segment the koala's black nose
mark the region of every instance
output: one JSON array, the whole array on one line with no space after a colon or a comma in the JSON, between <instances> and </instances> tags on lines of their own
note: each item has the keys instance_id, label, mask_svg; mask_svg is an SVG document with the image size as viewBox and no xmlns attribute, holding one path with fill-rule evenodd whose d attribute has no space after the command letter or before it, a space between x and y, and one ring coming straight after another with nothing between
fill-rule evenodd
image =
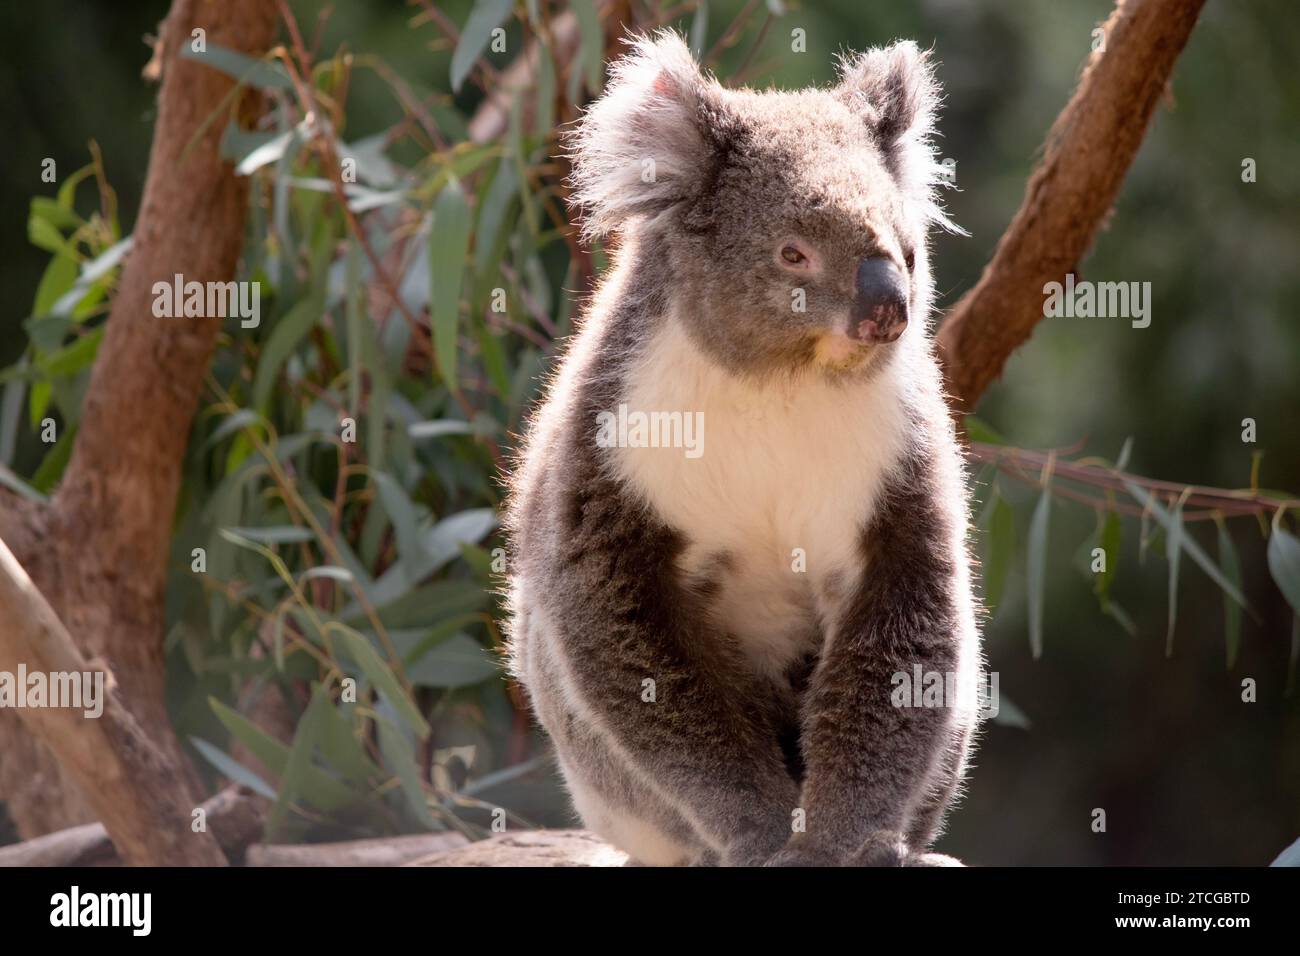
<instances>
[{"instance_id":1,"label":"koala's black nose","mask_svg":"<svg viewBox=\"0 0 1300 956\"><path fill-rule=\"evenodd\" d=\"M880 344L892 342L900 337L908 322L908 286L906 276L890 258L883 256L874 256L862 260L857 269L855 280L855 294L851 310L849 333L851 337L868 344Z\"/></svg>"}]
</instances>

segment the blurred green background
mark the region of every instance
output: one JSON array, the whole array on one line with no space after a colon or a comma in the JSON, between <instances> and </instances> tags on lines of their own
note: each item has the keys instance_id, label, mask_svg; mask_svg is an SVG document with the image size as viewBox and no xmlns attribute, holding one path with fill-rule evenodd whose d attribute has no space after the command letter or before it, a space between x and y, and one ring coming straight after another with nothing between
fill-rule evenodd
<instances>
[{"instance_id":1,"label":"blurred green background","mask_svg":"<svg viewBox=\"0 0 1300 956\"><path fill-rule=\"evenodd\" d=\"M1129 470L1149 477L1221 487L1247 486L1254 452L1263 451L1260 485L1300 493L1300 324L1294 320L1300 293L1300 15L1290 0L1210 1L1175 71L1171 88L1083 274L1098 281L1150 281L1153 293L1151 326L1134 330L1123 320L1047 319L980 405L979 416L1021 448L1082 445L1085 452L1114 458L1127 437L1134 440ZM1300 834L1300 692L1286 697L1292 614L1267 573L1263 532L1251 518L1231 522L1247 593L1259 619L1244 618L1240 655L1231 670L1225 664L1223 595L1197 567L1184 560L1173 657L1166 658L1167 569L1162 542L1139 559L1137 522L1129 520L1113 594L1137 625L1134 637L1101 612L1077 553L1097 523L1090 509L1054 502L1048 551L1044 654L1033 661L1026 636L1024 542L1035 489L1001 480L1016 510L1019 545L1006 592L985 633L990 666L1030 727L990 726L943 848L975 864L1264 865ZM1108 1L935 0L882 4L840 1L793 4L767 30L752 85L796 86L830 81L835 52L907 37L935 50L946 95L939 154L956 161L958 191L945 193L948 210L970 237L938 236L934 258L942 309L975 282L1018 204L1043 135L1069 96ZM0 366L23 354L32 297L50 256L27 241L30 198L53 191L38 180L43 157L70 171L88 162L87 141L97 141L128 232L139 201L154 115L154 90L139 77L166 0L105 4L53 1L0 8L0 127L8 131L6 174L0 186L0 259L10 296L0 316ZM376 54L419 89L448 90L449 48L429 49L438 31L410 21L420 8L394 0L351 0L335 6L319 43L326 56L342 42L352 51ZM348 140L381 132L401 120L401 109L376 80L359 76L348 94ZM565 802L552 775L539 772L516 780L501 800L535 823L566 824ZM31 476L45 452L31 432L23 434L11 460L15 473ZM743 4L711 3L705 31L711 46ZM717 64L725 78L748 56L755 28ZM551 314L563 311L563 268L549 282ZM481 721L509 723L509 710L483 703L476 711ZM481 94L468 83L453 102L467 116ZM294 2L299 21L313 25L323 3ZM789 53L789 30L806 29L807 53ZM1258 444L1243 444L1240 421L1249 416L1258 424ZM469 2L439 5L456 24L465 24ZM472 737L450 727L437 746L454 749ZM1258 702L1241 702L1242 679L1258 682ZM1093 808L1106 810L1107 832L1092 832ZM1256 160L1257 182L1242 183L1241 163ZM1211 526L1192 531L1213 554Z\"/></svg>"}]
</instances>

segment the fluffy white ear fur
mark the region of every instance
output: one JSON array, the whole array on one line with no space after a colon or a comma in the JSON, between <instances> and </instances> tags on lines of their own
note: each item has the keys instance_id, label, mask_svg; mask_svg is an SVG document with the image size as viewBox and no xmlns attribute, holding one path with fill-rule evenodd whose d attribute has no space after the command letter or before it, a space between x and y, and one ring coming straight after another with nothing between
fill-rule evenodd
<instances>
[{"instance_id":1,"label":"fluffy white ear fur","mask_svg":"<svg viewBox=\"0 0 1300 956\"><path fill-rule=\"evenodd\" d=\"M887 47L870 49L852 57L841 57L839 65L840 82L837 91L851 106L860 111L864 119L875 131L883 146L908 138L924 138L930 133L941 96L928 53L920 50L913 41L899 41Z\"/></svg>"},{"instance_id":2,"label":"fluffy white ear fur","mask_svg":"<svg viewBox=\"0 0 1300 956\"><path fill-rule=\"evenodd\" d=\"M936 117L942 98L929 53L921 50L913 41L899 41L887 47L874 48L853 56L841 57L839 65L840 81L834 92L862 117L875 136L905 194L922 207L927 218L949 231L963 233L961 229L951 222L935 200L935 188L942 180L942 167L937 163L931 143Z\"/></svg>"},{"instance_id":3,"label":"fluffy white ear fur","mask_svg":"<svg viewBox=\"0 0 1300 956\"><path fill-rule=\"evenodd\" d=\"M708 157L708 139L701 123L701 110L715 83L702 74L686 44L677 34L663 29L653 36L633 38L630 51L612 65L609 82L603 95L589 108L568 143L573 165L573 198L583 209L583 232L588 238L606 233L631 215L654 213L690 196Z\"/></svg>"}]
</instances>

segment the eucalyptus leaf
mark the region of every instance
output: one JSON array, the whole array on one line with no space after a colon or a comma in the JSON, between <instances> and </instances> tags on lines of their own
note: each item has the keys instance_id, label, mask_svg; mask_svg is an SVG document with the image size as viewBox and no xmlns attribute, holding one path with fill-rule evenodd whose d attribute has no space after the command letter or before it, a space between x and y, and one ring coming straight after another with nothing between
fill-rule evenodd
<instances>
[{"instance_id":1,"label":"eucalyptus leaf","mask_svg":"<svg viewBox=\"0 0 1300 956\"><path fill-rule=\"evenodd\" d=\"M1272 867L1300 867L1300 839L1297 839L1278 856L1270 865Z\"/></svg>"},{"instance_id":2,"label":"eucalyptus leaf","mask_svg":"<svg viewBox=\"0 0 1300 956\"><path fill-rule=\"evenodd\" d=\"M79 270L77 259L71 255L61 253L53 256L44 271L38 285L32 311L34 317L47 316L52 310L54 305L72 288L77 279Z\"/></svg>"},{"instance_id":3,"label":"eucalyptus leaf","mask_svg":"<svg viewBox=\"0 0 1300 956\"><path fill-rule=\"evenodd\" d=\"M452 435L464 435L473 433L474 429L471 423L462 420L452 419L417 422L407 427L408 435L413 440L421 440Z\"/></svg>"},{"instance_id":4,"label":"eucalyptus leaf","mask_svg":"<svg viewBox=\"0 0 1300 956\"><path fill-rule=\"evenodd\" d=\"M320 320L323 305L320 296L312 295L301 300L286 314L278 320L259 357L253 387L253 405L260 409L266 409L280 370L289 356L316 323Z\"/></svg>"},{"instance_id":5,"label":"eucalyptus leaf","mask_svg":"<svg viewBox=\"0 0 1300 956\"><path fill-rule=\"evenodd\" d=\"M382 718L376 718L381 753L387 764L397 778L406 802L419 822L430 830L439 828L430 813L418 770L412 757L412 749L404 735L394 726Z\"/></svg>"},{"instance_id":6,"label":"eucalyptus leaf","mask_svg":"<svg viewBox=\"0 0 1300 956\"><path fill-rule=\"evenodd\" d=\"M1041 657L1043 649L1043 624L1045 581L1045 567L1051 504L1050 489L1045 487L1034 510L1029 532L1027 577L1028 581L1028 602L1029 632L1032 655L1036 659Z\"/></svg>"},{"instance_id":7,"label":"eucalyptus leaf","mask_svg":"<svg viewBox=\"0 0 1300 956\"><path fill-rule=\"evenodd\" d=\"M363 635L349 627L341 625L335 625L349 656L376 688L389 702L407 725L423 740L430 734L431 728L389 667L380 657L370 641Z\"/></svg>"},{"instance_id":8,"label":"eucalyptus leaf","mask_svg":"<svg viewBox=\"0 0 1300 956\"><path fill-rule=\"evenodd\" d=\"M424 549L434 562L434 570L459 555L461 543L477 544L496 527L498 520L495 512L491 507L466 510L452 515L438 522L424 537Z\"/></svg>"},{"instance_id":9,"label":"eucalyptus leaf","mask_svg":"<svg viewBox=\"0 0 1300 956\"><path fill-rule=\"evenodd\" d=\"M307 708L298 720L291 748L282 771L279 792L266 824L268 833L273 836L279 833L290 808L300 795L309 799L314 796L312 784L318 782L323 773L314 767L313 758L321 720L321 709L331 706L320 684L316 685Z\"/></svg>"},{"instance_id":10,"label":"eucalyptus leaf","mask_svg":"<svg viewBox=\"0 0 1300 956\"><path fill-rule=\"evenodd\" d=\"M1200 566L1222 590L1249 611L1250 606L1239 588L1229 581L1191 535L1184 534L1179 537L1179 547ZM1145 511L1169 534L1173 521L1168 511L1143 488L1127 478L1122 478L1125 486L1129 493L1144 506Z\"/></svg>"},{"instance_id":11,"label":"eucalyptus leaf","mask_svg":"<svg viewBox=\"0 0 1300 956\"><path fill-rule=\"evenodd\" d=\"M425 513L413 503L404 488L393 476L383 472L377 472L373 476L379 500L388 516L393 528L399 556L404 562L413 567L423 567L427 563L427 553L419 531Z\"/></svg>"},{"instance_id":12,"label":"eucalyptus leaf","mask_svg":"<svg viewBox=\"0 0 1300 956\"><path fill-rule=\"evenodd\" d=\"M190 737L190 742L208 762L234 783L244 786L273 801L276 797L276 791L257 774L220 750L209 742L196 737Z\"/></svg>"},{"instance_id":13,"label":"eucalyptus leaf","mask_svg":"<svg viewBox=\"0 0 1300 956\"><path fill-rule=\"evenodd\" d=\"M1168 582L1168 617L1166 641L1166 657L1172 657L1174 635L1177 613L1177 596L1179 569L1184 531L1181 504L1172 511L1166 539L1166 554L1169 565Z\"/></svg>"},{"instance_id":14,"label":"eucalyptus leaf","mask_svg":"<svg viewBox=\"0 0 1300 956\"><path fill-rule=\"evenodd\" d=\"M1228 670L1234 667L1239 655L1241 636L1241 607L1225 594L1223 598L1225 626L1225 649ZM1242 586L1242 576L1239 556L1225 523L1220 519L1217 523L1219 561L1225 575L1232 584L1240 590Z\"/></svg>"},{"instance_id":15,"label":"eucalyptus leaf","mask_svg":"<svg viewBox=\"0 0 1300 956\"><path fill-rule=\"evenodd\" d=\"M343 567L328 565L321 565L309 569L302 573L299 580L304 581L316 579L327 579L349 584L356 580L353 572Z\"/></svg>"},{"instance_id":16,"label":"eucalyptus leaf","mask_svg":"<svg viewBox=\"0 0 1300 956\"><path fill-rule=\"evenodd\" d=\"M260 425L265 428L270 426L264 417L252 409L240 409L227 416L208 438L203 446L205 450L219 444L223 439L254 425Z\"/></svg>"},{"instance_id":17,"label":"eucalyptus leaf","mask_svg":"<svg viewBox=\"0 0 1300 956\"><path fill-rule=\"evenodd\" d=\"M422 686L448 689L474 685L494 677L499 677L502 672L502 663L473 638L463 633L458 633L439 643L406 667L407 673L412 683Z\"/></svg>"},{"instance_id":18,"label":"eucalyptus leaf","mask_svg":"<svg viewBox=\"0 0 1300 956\"><path fill-rule=\"evenodd\" d=\"M314 535L310 528L291 525L265 527L232 527L225 529L231 533L246 539L263 544L284 544L301 543L313 540Z\"/></svg>"},{"instance_id":19,"label":"eucalyptus leaf","mask_svg":"<svg viewBox=\"0 0 1300 956\"><path fill-rule=\"evenodd\" d=\"M581 38L579 56L579 61L583 68L582 75L588 92L593 96L599 94L604 70L604 30L594 0L571 0L570 6L578 19ZM572 78L569 92L571 101L576 101L577 89ZM575 77L579 75L577 70L571 70L571 76Z\"/></svg>"},{"instance_id":20,"label":"eucalyptus leaf","mask_svg":"<svg viewBox=\"0 0 1300 956\"><path fill-rule=\"evenodd\" d=\"M1030 720L1026 714L1006 696L999 694L997 713L991 718L994 723L1004 726L1026 730L1030 729L1032 725Z\"/></svg>"},{"instance_id":21,"label":"eucalyptus leaf","mask_svg":"<svg viewBox=\"0 0 1300 956\"><path fill-rule=\"evenodd\" d=\"M244 54L208 41L205 50L198 51L188 42L180 44L179 55L185 58L195 60L220 71L243 83L259 87L265 90L292 92L294 88L292 80L283 67L276 63L254 59Z\"/></svg>"},{"instance_id":22,"label":"eucalyptus leaf","mask_svg":"<svg viewBox=\"0 0 1300 956\"><path fill-rule=\"evenodd\" d=\"M702 0L696 8L689 32L689 47L697 58L702 57L704 50L704 45L707 39L709 20L709 5L708 0Z\"/></svg>"},{"instance_id":23,"label":"eucalyptus leaf","mask_svg":"<svg viewBox=\"0 0 1300 956\"><path fill-rule=\"evenodd\" d=\"M338 707L330 706L321 710L317 740L318 751L326 763L335 770L347 781L359 787L366 787L382 776L382 772L369 757L352 723ZM355 712L351 705L341 705L351 713Z\"/></svg>"},{"instance_id":24,"label":"eucalyptus leaf","mask_svg":"<svg viewBox=\"0 0 1300 956\"><path fill-rule=\"evenodd\" d=\"M1275 526L1269 540L1267 555L1268 565L1272 578L1289 603L1294 613L1300 614L1300 539L1279 526Z\"/></svg>"},{"instance_id":25,"label":"eucalyptus leaf","mask_svg":"<svg viewBox=\"0 0 1300 956\"><path fill-rule=\"evenodd\" d=\"M1120 557L1122 538L1122 522L1118 513L1114 511L1108 511L1103 519L1098 542L1105 556L1104 570L1097 573L1093 589L1103 605L1109 600L1111 587L1116 575Z\"/></svg>"},{"instance_id":26,"label":"eucalyptus leaf","mask_svg":"<svg viewBox=\"0 0 1300 956\"><path fill-rule=\"evenodd\" d=\"M973 442L994 445L1006 445L1007 441L1002 435L981 419L971 413L964 417L964 425L967 437Z\"/></svg>"},{"instance_id":27,"label":"eucalyptus leaf","mask_svg":"<svg viewBox=\"0 0 1300 956\"><path fill-rule=\"evenodd\" d=\"M480 610L487 605L488 597L479 582L468 580L447 580L435 582L406 591L390 601L381 602L377 609L378 616L386 628L426 627L453 616L461 615ZM362 608L354 604L344 609L339 616L345 623L355 627L365 627L366 617Z\"/></svg>"},{"instance_id":28,"label":"eucalyptus leaf","mask_svg":"<svg viewBox=\"0 0 1300 956\"><path fill-rule=\"evenodd\" d=\"M438 370L444 383L451 389L457 386L459 306L471 230L471 214L466 197L458 181L453 180L444 187L434 205L432 231L428 245L432 323Z\"/></svg>"},{"instance_id":29,"label":"eucalyptus leaf","mask_svg":"<svg viewBox=\"0 0 1300 956\"><path fill-rule=\"evenodd\" d=\"M129 236L117 242L83 265L76 280L68 290L52 303L49 310L52 315L71 315L77 306L91 291L93 287L107 276L118 266L133 247L133 237Z\"/></svg>"},{"instance_id":30,"label":"eucalyptus leaf","mask_svg":"<svg viewBox=\"0 0 1300 956\"><path fill-rule=\"evenodd\" d=\"M487 48L493 30L501 25L513 10L513 0L475 0L474 6L462 30L451 60L450 79L452 90L458 93L474 64Z\"/></svg>"},{"instance_id":31,"label":"eucalyptus leaf","mask_svg":"<svg viewBox=\"0 0 1300 956\"><path fill-rule=\"evenodd\" d=\"M215 699L209 698L210 706L220 721L233 736L246 746L256 759L275 774L284 775L290 756L290 748L271 737L245 717ZM328 775L311 766L302 774L309 782L311 788L320 800L319 807L324 810L330 810L351 803L357 798L352 790Z\"/></svg>"},{"instance_id":32,"label":"eucalyptus leaf","mask_svg":"<svg viewBox=\"0 0 1300 956\"><path fill-rule=\"evenodd\" d=\"M988 546L984 579L985 602L990 611L996 610L1002 597L1008 572L1015 547L1015 531L1014 516L1011 506L998 494L993 505L988 528Z\"/></svg>"}]
</instances>

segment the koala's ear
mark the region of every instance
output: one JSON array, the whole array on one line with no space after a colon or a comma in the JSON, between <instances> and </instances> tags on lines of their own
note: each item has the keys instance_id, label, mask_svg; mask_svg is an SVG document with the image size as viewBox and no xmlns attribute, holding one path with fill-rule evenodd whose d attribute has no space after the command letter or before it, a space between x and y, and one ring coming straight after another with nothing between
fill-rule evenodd
<instances>
[{"instance_id":1,"label":"koala's ear","mask_svg":"<svg viewBox=\"0 0 1300 956\"><path fill-rule=\"evenodd\" d=\"M928 52L921 51L913 41L901 41L887 47L872 49L855 56L840 58L840 82L835 92L853 109L859 112L884 148L892 148L902 140L923 141L930 132L941 97Z\"/></svg>"},{"instance_id":2,"label":"koala's ear","mask_svg":"<svg viewBox=\"0 0 1300 956\"><path fill-rule=\"evenodd\" d=\"M583 231L588 237L608 232L631 215L657 213L696 194L711 159L713 136L710 126L717 117L718 89L715 82L704 76L680 36L664 29L653 37L641 37L631 41L631 50L612 65L606 91L588 110L566 143L572 160L572 200L583 212Z\"/></svg>"}]
</instances>

